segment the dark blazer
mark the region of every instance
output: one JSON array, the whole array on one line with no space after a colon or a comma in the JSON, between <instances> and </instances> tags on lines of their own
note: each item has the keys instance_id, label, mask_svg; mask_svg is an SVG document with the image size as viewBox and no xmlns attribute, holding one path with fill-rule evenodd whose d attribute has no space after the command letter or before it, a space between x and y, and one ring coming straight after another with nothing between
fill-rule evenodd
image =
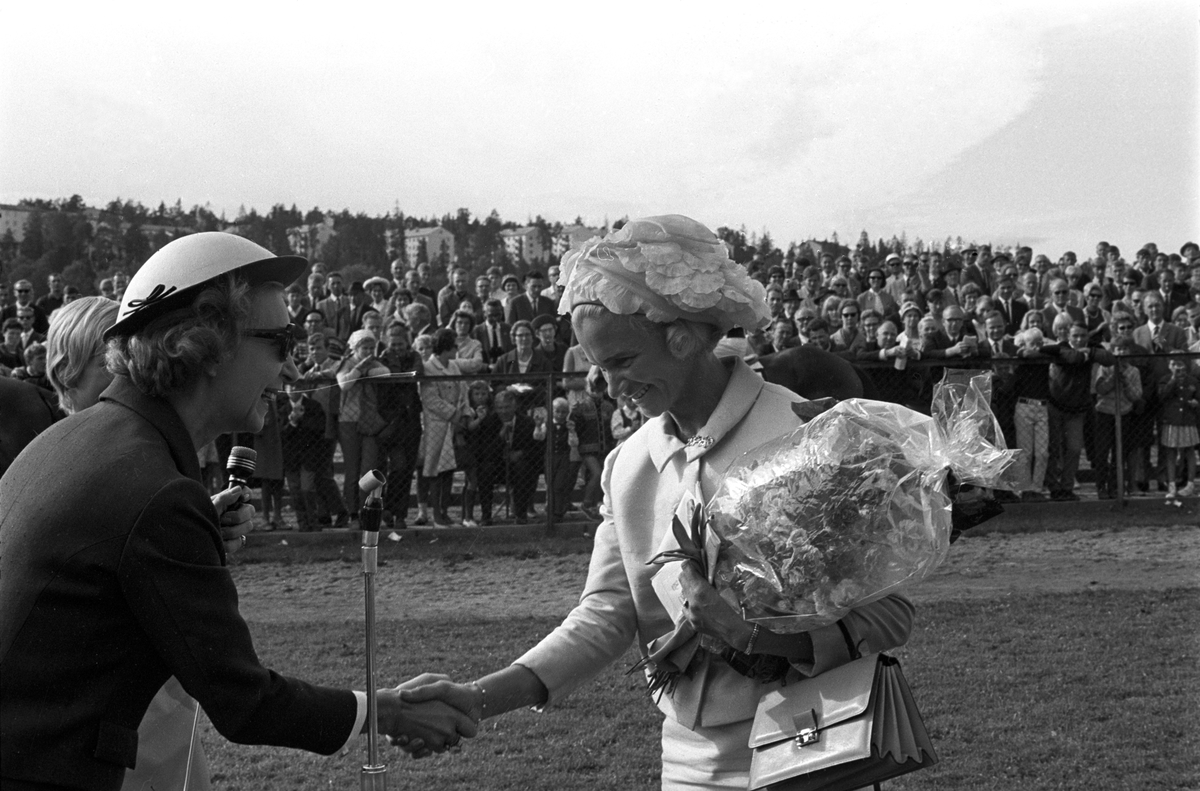
<instances>
[{"instance_id":1,"label":"dark blazer","mask_svg":"<svg viewBox=\"0 0 1200 791\"><path fill-rule=\"evenodd\" d=\"M493 351L490 335L490 329L486 322L480 322L473 330L473 336L483 345L485 361L490 364L495 363L498 358L513 349L513 345L510 333L510 325L504 321L497 326L500 343L499 351Z\"/></svg>"},{"instance_id":2,"label":"dark blazer","mask_svg":"<svg viewBox=\"0 0 1200 791\"><path fill-rule=\"evenodd\" d=\"M27 382L0 375L0 473L1 477L18 455L41 432L48 428L59 416L54 394Z\"/></svg>"},{"instance_id":3,"label":"dark blazer","mask_svg":"<svg viewBox=\"0 0 1200 791\"><path fill-rule=\"evenodd\" d=\"M993 297L993 308L1005 318L1005 333L1011 336L1020 331L1020 326L1024 317L1030 309L1028 304L1022 300L1014 298L1011 302L1011 315L1003 300L997 297Z\"/></svg>"},{"instance_id":4,"label":"dark blazer","mask_svg":"<svg viewBox=\"0 0 1200 791\"><path fill-rule=\"evenodd\" d=\"M557 308L555 302L545 296L537 295L536 304L532 304L526 294L522 293L514 297L507 305L505 319L510 325L520 320L532 321L536 316L543 314L553 316L557 315Z\"/></svg>"},{"instance_id":5,"label":"dark blazer","mask_svg":"<svg viewBox=\"0 0 1200 791\"><path fill-rule=\"evenodd\" d=\"M517 350L515 348L500 357L492 367L493 373L520 373ZM553 373L553 365L551 360L546 356L542 350L535 346L532 351L532 357L526 373Z\"/></svg>"},{"instance_id":6,"label":"dark blazer","mask_svg":"<svg viewBox=\"0 0 1200 791\"><path fill-rule=\"evenodd\" d=\"M43 333L47 333L49 326L48 315L44 310L35 303L29 303L34 313L34 318L33 329L38 332ZM14 302L0 310L0 325L5 320L9 318L13 318L17 316L18 305Z\"/></svg>"},{"instance_id":7,"label":"dark blazer","mask_svg":"<svg viewBox=\"0 0 1200 791\"><path fill-rule=\"evenodd\" d=\"M1043 318L1044 334L1049 338L1054 338L1053 327L1054 320L1060 311L1053 303L1049 303L1042 310ZM1069 305L1064 309L1071 318L1073 322L1086 326L1087 322L1082 309Z\"/></svg>"},{"instance_id":8,"label":"dark blazer","mask_svg":"<svg viewBox=\"0 0 1200 791\"><path fill-rule=\"evenodd\" d=\"M348 740L358 710L354 694L283 677L259 664L248 627L239 614L237 591L228 570L216 512L202 483L194 446L181 419L165 400L144 396L125 377L117 377L97 405L56 424L33 441L0 481L0 727L0 774L6 778L85 789L118 789L137 752L137 727L157 691L172 674L201 704L220 733L234 742L281 745L332 755Z\"/></svg>"},{"instance_id":9,"label":"dark blazer","mask_svg":"<svg viewBox=\"0 0 1200 791\"><path fill-rule=\"evenodd\" d=\"M1157 340L1153 337L1148 323L1137 327L1133 331L1132 337L1134 342L1152 353L1158 354L1174 350L1187 350L1187 332L1164 319L1161 338ZM1143 371L1143 382L1158 382L1170 373L1168 361L1165 357L1156 357L1142 363L1146 367ZM1145 399L1151 403L1155 403L1156 395L1153 387L1144 387Z\"/></svg>"}]
</instances>

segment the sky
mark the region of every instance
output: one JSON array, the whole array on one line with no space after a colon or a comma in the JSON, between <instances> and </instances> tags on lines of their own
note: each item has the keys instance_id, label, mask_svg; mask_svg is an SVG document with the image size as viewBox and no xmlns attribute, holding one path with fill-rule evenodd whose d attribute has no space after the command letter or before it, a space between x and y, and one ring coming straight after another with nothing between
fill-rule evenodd
<instances>
[{"instance_id":1,"label":"sky","mask_svg":"<svg viewBox=\"0 0 1200 791\"><path fill-rule=\"evenodd\" d=\"M597 225L622 217L681 212L706 223L769 232L776 245L812 237L854 242L863 228L871 236L1029 244L1055 258L1068 248L1088 254L1102 238L1131 253L1150 240L1171 251L1200 235L1200 36L1194 2L1041 2L1036 4L689 2L395 4L325 3L90 4L80 7L28 3L6 10L6 28L32 33L8 37L0 54L0 202L81 195L93 205L114 199L206 205L232 219L242 206L267 210L274 204L436 217L460 208L522 222L534 216Z\"/></svg>"}]
</instances>

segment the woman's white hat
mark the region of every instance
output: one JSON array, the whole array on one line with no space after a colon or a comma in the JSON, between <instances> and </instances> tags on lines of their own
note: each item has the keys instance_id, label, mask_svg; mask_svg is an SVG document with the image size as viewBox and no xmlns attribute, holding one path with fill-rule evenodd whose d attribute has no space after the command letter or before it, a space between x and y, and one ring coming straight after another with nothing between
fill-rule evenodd
<instances>
[{"instance_id":1,"label":"woman's white hat","mask_svg":"<svg viewBox=\"0 0 1200 791\"><path fill-rule=\"evenodd\" d=\"M240 236L221 232L203 232L182 237L171 242L152 255L132 277L124 293L116 323L105 332L104 339L131 335L154 318L164 313L187 305L201 288L220 276L236 271L242 271L251 286L274 281L286 285L297 279L308 265L307 259L296 255L276 256L265 248Z\"/></svg>"}]
</instances>

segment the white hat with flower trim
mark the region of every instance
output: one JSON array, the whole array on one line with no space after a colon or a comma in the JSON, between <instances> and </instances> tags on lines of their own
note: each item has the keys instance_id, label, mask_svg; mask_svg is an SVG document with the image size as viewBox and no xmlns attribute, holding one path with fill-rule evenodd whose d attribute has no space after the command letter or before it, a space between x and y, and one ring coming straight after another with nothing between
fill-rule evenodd
<instances>
[{"instance_id":1,"label":"white hat with flower trim","mask_svg":"<svg viewBox=\"0 0 1200 791\"><path fill-rule=\"evenodd\" d=\"M276 281L286 286L300 276L308 264L307 259L296 255L276 256L265 248L243 237L223 232L201 232L176 239L163 247L148 259L130 280L124 293L116 322L104 334L105 339L132 334L158 316L188 304L200 289L219 277L237 271L243 272L251 286Z\"/></svg>"},{"instance_id":2,"label":"white hat with flower trim","mask_svg":"<svg viewBox=\"0 0 1200 791\"><path fill-rule=\"evenodd\" d=\"M667 323L683 318L714 325L724 332L737 325L752 331L768 325L771 313L765 302L765 286L749 277L745 269L730 258L726 244L701 223L682 215L665 215L634 219L606 237L593 237L563 257L558 283L564 288L559 304L560 313L569 313L579 304L598 304L617 314L642 314L654 322Z\"/></svg>"}]
</instances>

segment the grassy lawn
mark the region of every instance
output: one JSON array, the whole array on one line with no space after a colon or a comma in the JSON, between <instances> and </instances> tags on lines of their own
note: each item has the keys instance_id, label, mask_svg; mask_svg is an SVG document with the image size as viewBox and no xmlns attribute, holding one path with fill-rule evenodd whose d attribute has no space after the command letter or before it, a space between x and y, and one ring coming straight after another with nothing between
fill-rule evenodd
<instances>
[{"instance_id":1,"label":"grassy lawn","mask_svg":"<svg viewBox=\"0 0 1200 791\"><path fill-rule=\"evenodd\" d=\"M884 784L892 789L1200 789L1200 739L1194 726L1200 719L1197 629L1200 589L1176 588L1164 590L1109 590L932 601L919 606L917 627L908 646L898 652L942 760L937 767ZM456 789L630 789L658 787L658 712L647 699L640 679L623 676L633 654L561 706L545 713L515 712L485 723L485 732L458 752L417 762L386 748L391 788ZM382 620L380 624L380 661L383 677L399 680L429 669L470 678L509 662L560 621L556 615L537 617ZM357 788L366 745L330 759L285 749L236 746L223 741L205 721L203 736L216 789ZM361 625L343 619L285 623L252 622L259 651L267 665L302 678L338 685L361 685Z\"/></svg>"}]
</instances>

